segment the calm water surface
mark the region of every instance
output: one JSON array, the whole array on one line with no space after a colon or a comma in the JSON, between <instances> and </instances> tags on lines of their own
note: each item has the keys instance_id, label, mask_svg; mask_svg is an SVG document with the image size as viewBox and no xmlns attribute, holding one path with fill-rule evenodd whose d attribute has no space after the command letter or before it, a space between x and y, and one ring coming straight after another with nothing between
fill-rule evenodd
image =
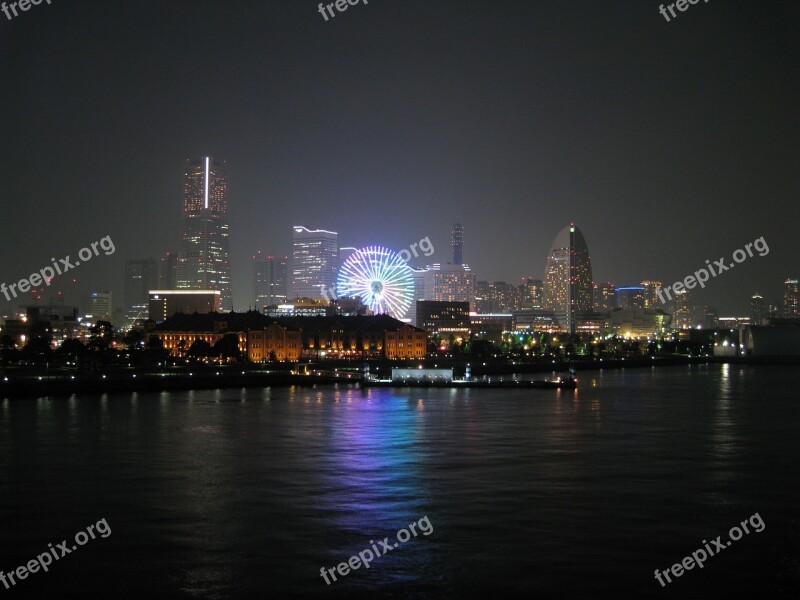
<instances>
[{"instance_id":1,"label":"calm water surface","mask_svg":"<svg viewBox=\"0 0 800 600\"><path fill-rule=\"evenodd\" d=\"M105 517L113 534L92 541L8 590L0 584L0 596L22 598L362 598L665 598L799 597L800 593L800 468L800 411L796 369L781 367L696 366L584 373L578 392L540 390L254 389L0 401L0 569L9 572L89 525ZM682 558L758 511L766 530L748 535L662 589L653 576ZM335 565L426 515L434 532L419 536L327 587L319 569Z\"/></svg>"}]
</instances>

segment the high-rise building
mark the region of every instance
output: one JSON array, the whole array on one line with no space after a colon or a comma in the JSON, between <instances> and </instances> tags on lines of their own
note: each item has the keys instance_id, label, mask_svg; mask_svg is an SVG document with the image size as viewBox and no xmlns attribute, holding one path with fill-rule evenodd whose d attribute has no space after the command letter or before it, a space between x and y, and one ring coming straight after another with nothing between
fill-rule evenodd
<instances>
[{"instance_id":1,"label":"high-rise building","mask_svg":"<svg viewBox=\"0 0 800 600\"><path fill-rule=\"evenodd\" d=\"M137 319L147 319L149 311L149 291L158 287L159 279L159 265L157 260L153 258L145 259L128 260L125 264L125 286L124 290L125 320L131 323Z\"/></svg>"},{"instance_id":2,"label":"high-rise building","mask_svg":"<svg viewBox=\"0 0 800 600\"><path fill-rule=\"evenodd\" d=\"M429 301L466 302L473 306L475 302L475 295L476 277L468 265L454 265L450 264L442 265L437 263L431 266L426 272L425 293L424 298Z\"/></svg>"},{"instance_id":3,"label":"high-rise building","mask_svg":"<svg viewBox=\"0 0 800 600\"><path fill-rule=\"evenodd\" d=\"M293 248L291 262L291 280L290 299L297 298L323 298L325 292L330 297L336 288L336 281L339 259L338 233L324 230L311 230L303 226L293 226Z\"/></svg>"},{"instance_id":4,"label":"high-rise building","mask_svg":"<svg viewBox=\"0 0 800 600\"><path fill-rule=\"evenodd\" d=\"M158 282L158 289L176 289L177 285L177 277L178 255L174 252L167 252L160 260Z\"/></svg>"},{"instance_id":5,"label":"high-rise building","mask_svg":"<svg viewBox=\"0 0 800 600\"><path fill-rule=\"evenodd\" d=\"M490 296L491 292L489 281L476 281L475 294L475 300L472 308L475 312L483 314L491 312L491 300Z\"/></svg>"},{"instance_id":6,"label":"high-rise building","mask_svg":"<svg viewBox=\"0 0 800 600\"><path fill-rule=\"evenodd\" d=\"M648 309L655 308L659 308L663 305L658 297L658 291L662 286L662 282L658 281L645 280L640 284L644 289L644 308Z\"/></svg>"},{"instance_id":7,"label":"high-rise building","mask_svg":"<svg viewBox=\"0 0 800 600\"><path fill-rule=\"evenodd\" d=\"M205 157L200 160L187 161L184 176L183 202L177 272L177 289L206 290L220 290L222 311L231 311L233 307L231 289L227 190L228 182L225 164L210 157Z\"/></svg>"},{"instance_id":8,"label":"high-rise building","mask_svg":"<svg viewBox=\"0 0 800 600\"><path fill-rule=\"evenodd\" d=\"M673 291L675 295L674 300L673 316L672 323L674 327L681 329L691 329L693 326L692 295L690 291L684 289L679 291Z\"/></svg>"},{"instance_id":9,"label":"high-rise building","mask_svg":"<svg viewBox=\"0 0 800 600\"><path fill-rule=\"evenodd\" d=\"M578 319L581 313L590 313L593 308L593 291L591 261L587 245L582 232L572 223L557 235L552 245L547 261L545 275L545 308L553 312L561 327L571 333L575 333Z\"/></svg>"},{"instance_id":10,"label":"high-rise building","mask_svg":"<svg viewBox=\"0 0 800 600\"><path fill-rule=\"evenodd\" d=\"M259 253L253 259L253 287L254 291L253 308L260 311L266 306L276 304L286 304L288 296L287 291L287 284L288 256L266 256Z\"/></svg>"},{"instance_id":11,"label":"high-rise building","mask_svg":"<svg viewBox=\"0 0 800 600\"><path fill-rule=\"evenodd\" d=\"M112 316L112 293L109 291L96 291L91 292L87 300L86 313L87 318L93 323L100 321L110 321Z\"/></svg>"},{"instance_id":12,"label":"high-rise building","mask_svg":"<svg viewBox=\"0 0 800 600\"><path fill-rule=\"evenodd\" d=\"M544 281L531 277L523 278L522 284L520 285L521 291L521 299L519 308L529 308L538 310L543 308L544 302Z\"/></svg>"},{"instance_id":13,"label":"high-rise building","mask_svg":"<svg viewBox=\"0 0 800 600\"><path fill-rule=\"evenodd\" d=\"M337 269L337 273L350 256L357 252L358 248L352 247L339 247L339 263Z\"/></svg>"},{"instance_id":14,"label":"high-rise building","mask_svg":"<svg viewBox=\"0 0 800 600\"><path fill-rule=\"evenodd\" d=\"M593 300L594 310L601 311L609 311L614 309L616 304L616 289L613 283L606 282L604 283L597 283L593 284Z\"/></svg>"},{"instance_id":15,"label":"high-rise building","mask_svg":"<svg viewBox=\"0 0 800 600\"><path fill-rule=\"evenodd\" d=\"M424 300L428 269L412 269L412 276L414 283L414 294L412 303L406 315L406 317L411 324L418 326L417 309L417 304L419 300Z\"/></svg>"},{"instance_id":16,"label":"high-rise building","mask_svg":"<svg viewBox=\"0 0 800 600\"><path fill-rule=\"evenodd\" d=\"M617 288L615 293L616 297L616 304L615 308L623 309L632 308L645 308L645 287L630 286L628 287L621 287Z\"/></svg>"},{"instance_id":17,"label":"high-rise building","mask_svg":"<svg viewBox=\"0 0 800 600\"><path fill-rule=\"evenodd\" d=\"M463 245L464 241L463 239L464 229L462 223L454 223L452 230L452 239L453 261L453 265L463 265Z\"/></svg>"},{"instance_id":18,"label":"high-rise building","mask_svg":"<svg viewBox=\"0 0 800 600\"><path fill-rule=\"evenodd\" d=\"M494 282L488 284L487 289L481 289L483 296L482 302L480 310L477 309L477 303L475 303L475 309L482 314L497 313L501 313L506 312L512 308L516 308L514 287L504 282Z\"/></svg>"},{"instance_id":19,"label":"high-rise building","mask_svg":"<svg viewBox=\"0 0 800 600\"><path fill-rule=\"evenodd\" d=\"M754 326L759 326L764 325L768 317L766 303L761 293L755 292L751 298L750 307L750 324Z\"/></svg>"},{"instance_id":20,"label":"high-rise building","mask_svg":"<svg viewBox=\"0 0 800 600\"><path fill-rule=\"evenodd\" d=\"M705 306L702 312L701 325L702 329L714 329L718 326L719 320L718 309L713 306Z\"/></svg>"},{"instance_id":21,"label":"high-rise building","mask_svg":"<svg viewBox=\"0 0 800 600\"><path fill-rule=\"evenodd\" d=\"M796 318L800 317L800 285L797 279L790 278L785 281L784 286L783 316L786 318Z\"/></svg>"}]
</instances>

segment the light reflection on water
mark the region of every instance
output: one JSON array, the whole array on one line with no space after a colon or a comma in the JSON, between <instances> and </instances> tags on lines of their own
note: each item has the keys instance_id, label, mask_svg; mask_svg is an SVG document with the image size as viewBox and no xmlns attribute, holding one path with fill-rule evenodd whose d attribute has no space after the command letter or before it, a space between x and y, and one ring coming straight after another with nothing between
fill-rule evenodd
<instances>
[{"instance_id":1,"label":"light reflection on water","mask_svg":"<svg viewBox=\"0 0 800 600\"><path fill-rule=\"evenodd\" d=\"M124 598L153 597L228 598L270 593L288 597L312 595L406 597L461 597L480 592L489 597L523 591L556 598L566 592L582 596L646 597L660 590L651 582L654 567L666 568L695 547L698 539L714 537L757 510L770 526L763 535L748 538L710 569L680 582L691 597L796 584L796 524L793 501L800 482L796 468L798 412L791 369L714 366L605 371L581 375L580 390L317 388L245 389L0 401L0 531L3 565L21 564L41 547L105 516L114 535L72 557L69 567L26 582L30 593ZM318 573L427 515L435 532L411 541L327 588Z\"/></svg>"}]
</instances>

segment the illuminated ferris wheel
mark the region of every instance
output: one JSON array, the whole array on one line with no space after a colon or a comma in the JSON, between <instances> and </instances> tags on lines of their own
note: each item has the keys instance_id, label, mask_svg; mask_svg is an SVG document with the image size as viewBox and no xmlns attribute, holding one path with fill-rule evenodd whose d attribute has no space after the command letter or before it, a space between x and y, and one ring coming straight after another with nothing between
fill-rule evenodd
<instances>
[{"instance_id":1,"label":"illuminated ferris wheel","mask_svg":"<svg viewBox=\"0 0 800 600\"><path fill-rule=\"evenodd\" d=\"M358 297L375 314L386 313L395 318L402 318L410 308L414 295L414 282L411 269L406 262L397 252L378 246L370 246L356 251L347 258L340 269L337 280L337 296L342 297Z\"/></svg>"}]
</instances>

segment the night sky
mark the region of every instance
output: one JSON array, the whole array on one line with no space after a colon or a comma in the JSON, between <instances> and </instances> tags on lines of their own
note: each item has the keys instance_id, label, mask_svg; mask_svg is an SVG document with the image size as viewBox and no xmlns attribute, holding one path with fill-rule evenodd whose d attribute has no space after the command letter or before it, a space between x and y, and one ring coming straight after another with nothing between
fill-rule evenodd
<instances>
[{"instance_id":1,"label":"night sky","mask_svg":"<svg viewBox=\"0 0 800 600\"><path fill-rule=\"evenodd\" d=\"M244 310L251 302L250 258L256 251L289 254L292 224L338 230L343 247L380 243L399 250L429 235L437 251L429 262L450 261L449 230L458 216L465 226L465 258L481 280L517 282L524 275L543 276L547 251L558 231L574 220L584 233L591 253L595 280L632 285L644 279L676 280L764 235L771 251L713 279L697 301L717 305L722 316L748 313L749 297L756 289L777 303L786 277L798 277L800 161L800 2L787 0L699 2L668 23L658 12L658 1L369 0L325 22L313 0L136 0L51 0L9 21L0 13L0 144L1 152L0 281L11 283L108 234L117 251L76 268L70 302L89 289L113 289L115 307L122 307L124 261L130 258L156 257L177 248L184 158L210 154L228 161L234 304ZM0 297L0 315L13 306Z\"/></svg>"}]
</instances>

